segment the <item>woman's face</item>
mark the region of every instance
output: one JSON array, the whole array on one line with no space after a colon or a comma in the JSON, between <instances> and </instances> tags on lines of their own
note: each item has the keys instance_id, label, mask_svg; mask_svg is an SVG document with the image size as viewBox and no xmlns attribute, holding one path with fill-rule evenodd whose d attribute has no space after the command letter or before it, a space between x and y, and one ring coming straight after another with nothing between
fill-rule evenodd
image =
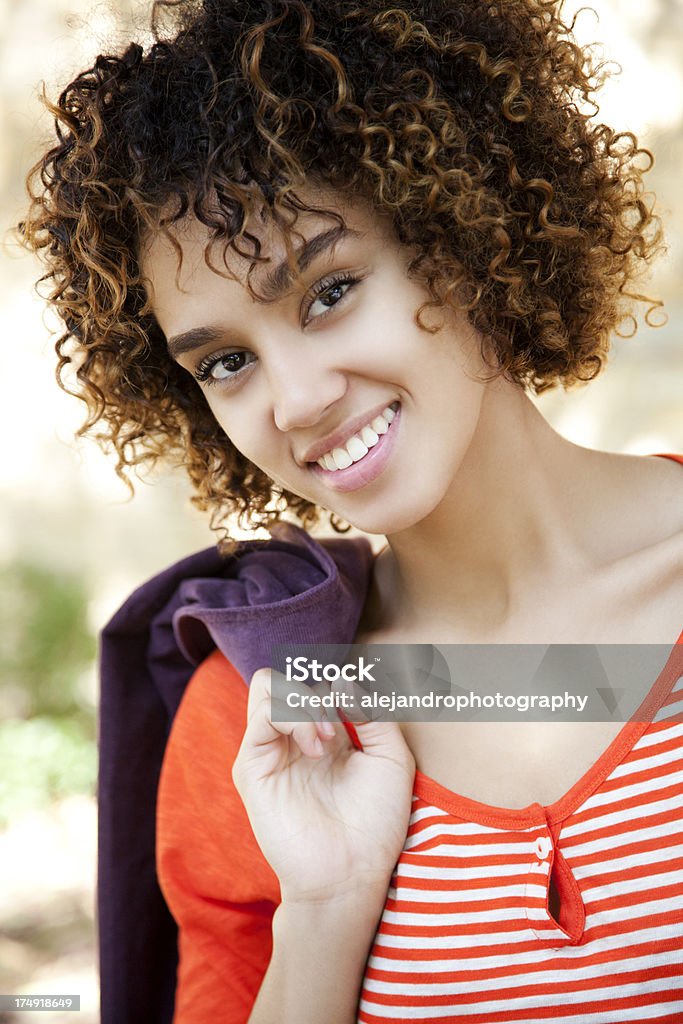
<instances>
[{"instance_id":1,"label":"woman's face","mask_svg":"<svg viewBox=\"0 0 683 1024\"><path fill-rule=\"evenodd\" d=\"M475 431L485 386L473 378L482 368L478 339L464 318L445 310L423 314L423 322L440 328L432 335L418 326L414 314L430 295L405 274L409 254L399 245L390 226L363 206L332 201L316 192L315 201L341 213L346 228L319 214L301 214L296 227L306 242L295 239L302 282L291 281L282 237L255 218L249 229L260 238L270 261L255 268L250 281L261 298L252 298L245 285L248 263L229 251L226 266L235 279L220 276L205 263L206 229L195 220L185 222L176 234L184 256L180 275L174 247L161 234L148 243L142 260L152 306L174 359L197 380L219 424L239 451L282 487L329 509L364 531L390 535L420 522L438 507L448 492ZM217 247L212 262L219 266L222 255Z\"/></svg>"}]
</instances>

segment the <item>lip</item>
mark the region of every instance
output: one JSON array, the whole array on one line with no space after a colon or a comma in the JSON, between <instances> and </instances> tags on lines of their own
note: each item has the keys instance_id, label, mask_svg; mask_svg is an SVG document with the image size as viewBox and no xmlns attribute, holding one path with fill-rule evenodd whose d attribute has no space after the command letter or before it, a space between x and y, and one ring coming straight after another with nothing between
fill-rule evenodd
<instances>
[{"instance_id":1,"label":"lip","mask_svg":"<svg viewBox=\"0 0 683 1024\"><path fill-rule=\"evenodd\" d=\"M386 467L396 442L403 404L399 404L396 414L388 430L361 460L342 470L331 471L324 469L316 462L309 466L310 471L322 479L329 488L338 492L347 492L356 490L376 480Z\"/></svg>"},{"instance_id":2,"label":"lip","mask_svg":"<svg viewBox=\"0 0 683 1024\"><path fill-rule=\"evenodd\" d=\"M347 421L340 427L319 439L305 451L299 460L302 465L308 468L307 463L317 464L318 458L338 447L343 447L350 438L379 415L396 400L392 399L391 401L386 401L368 412L363 413Z\"/></svg>"}]
</instances>

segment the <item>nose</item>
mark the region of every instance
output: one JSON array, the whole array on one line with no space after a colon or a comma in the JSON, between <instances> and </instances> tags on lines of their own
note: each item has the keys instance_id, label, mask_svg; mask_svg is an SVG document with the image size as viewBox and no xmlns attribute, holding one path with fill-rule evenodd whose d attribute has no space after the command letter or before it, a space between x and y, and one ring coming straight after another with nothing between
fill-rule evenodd
<instances>
[{"instance_id":1,"label":"nose","mask_svg":"<svg viewBox=\"0 0 683 1024\"><path fill-rule=\"evenodd\" d=\"M270 388L274 420L278 429L284 432L297 428L314 426L334 404L342 398L347 388L347 379L344 373L307 354L299 353L288 359L280 358L275 362L271 361L266 372Z\"/></svg>"}]
</instances>

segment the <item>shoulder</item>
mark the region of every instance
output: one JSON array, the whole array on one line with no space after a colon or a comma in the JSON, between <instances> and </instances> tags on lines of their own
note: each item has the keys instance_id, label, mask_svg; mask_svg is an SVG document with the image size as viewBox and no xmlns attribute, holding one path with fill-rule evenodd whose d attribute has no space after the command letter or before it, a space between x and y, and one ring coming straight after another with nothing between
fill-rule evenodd
<instances>
[{"instance_id":1,"label":"shoulder","mask_svg":"<svg viewBox=\"0 0 683 1024\"><path fill-rule=\"evenodd\" d=\"M602 461L603 485L611 500L606 502L603 529L609 536L615 555L606 559L605 568L615 600L610 606L610 615L617 624L622 610L624 635L637 636L640 642L669 643L682 636L683 616L683 457L665 458L619 455L609 455Z\"/></svg>"},{"instance_id":2,"label":"shoulder","mask_svg":"<svg viewBox=\"0 0 683 1024\"><path fill-rule=\"evenodd\" d=\"M633 499L637 507L636 522L641 531L643 553L651 552L654 560L662 559L662 564L678 575L679 581L683 583L680 575L683 571L683 456L662 458L636 458L639 475L633 470L632 485Z\"/></svg>"},{"instance_id":3,"label":"shoulder","mask_svg":"<svg viewBox=\"0 0 683 1024\"><path fill-rule=\"evenodd\" d=\"M683 456L660 458L626 457L627 461L623 507L627 524L632 530L634 556L644 562L649 561L654 571L658 566L660 577L671 577L683 585L683 473Z\"/></svg>"},{"instance_id":4,"label":"shoulder","mask_svg":"<svg viewBox=\"0 0 683 1024\"><path fill-rule=\"evenodd\" d=\"M620 548L624 554L637 554L667 543L675 544L683 541L683 456L649 457L599 452L593 454L593 473L603 521L615 546Z\"/></svg>"},{"instance_id":5,"label":"shoulder","mask_svg":"<svg viewBox=\"0 0 683 1024\"><path fill-rule=\"evenodd\" d=\"M647 492L651 493L652 500L658 507L665 523L669 524L672 532L683 532L683 454L670 454L647 458L635 457L633 465L635 471L637 466L642 475L642 480Z\"/></svg>"},{"instance_id":6,"label":"shoulder","mask_svg":"<svg viewBox=\"0 0 683 1024\"><path fill-rule=\"evenodd\" d=\"M197 668L191 676L178 709L169 738L165 763L172 767L181 755L202 749L223 759L237 752L245 728L248 693L248 687L241 675L219 650L214 650ZM174 753L169 756L172 747Z\"/></svg>"}]
</instances>

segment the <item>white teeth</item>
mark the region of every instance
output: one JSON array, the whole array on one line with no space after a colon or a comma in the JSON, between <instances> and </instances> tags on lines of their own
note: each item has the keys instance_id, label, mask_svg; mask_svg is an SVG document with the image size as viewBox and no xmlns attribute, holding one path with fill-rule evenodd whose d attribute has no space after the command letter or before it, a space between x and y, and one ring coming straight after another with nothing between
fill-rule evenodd
<instances>
[{"instance_id":1,"label":"white teeth","mask_svg":"<svg viewBox=\"0 0 683 1024\"><path fill-rule=\"evenodd\" d=\"M396 414L394 409L387 407L382 413L374 418L371 423L363 427L360 432L348 439L343 447L338 447L318 458L317 462L322 468L332 472L338 469L346 469L354 463L359 461L367 454L368 450L378 443L380 436L386 433Z\"/></svg>"},{"instance_id":2,"label":"white teeth","mask_svg":"<svg viewBox=\"0 0 683 1024\"><path fill-rule=\"evenodd\" d=\"M357 462L366 455L369 449L358 436L352 436L347 442L345 447L353 462Z\"/></svg>"},{"instance_id":3,"label":"white teeth","mask_svg":"<svg viewBox=\"0 0 683 1024\"><path fill-rule=\"evenodd\" d=\"M353 460L345 448L335 448L331 454L337 468L338 469L345 469L352 465Z\"/></svg>"},{"instance_id":4,"label":"white teeth","mask_svg":"<svg viewBox=\"0 0 683 1024\"><path fill-rule=\"evenodd\" d=\"M369 426L365 426L362 430L360 434L361 439L368 449L374 446L378 442L379 438L378 434Z\"/></svg>"}]
</instances>

